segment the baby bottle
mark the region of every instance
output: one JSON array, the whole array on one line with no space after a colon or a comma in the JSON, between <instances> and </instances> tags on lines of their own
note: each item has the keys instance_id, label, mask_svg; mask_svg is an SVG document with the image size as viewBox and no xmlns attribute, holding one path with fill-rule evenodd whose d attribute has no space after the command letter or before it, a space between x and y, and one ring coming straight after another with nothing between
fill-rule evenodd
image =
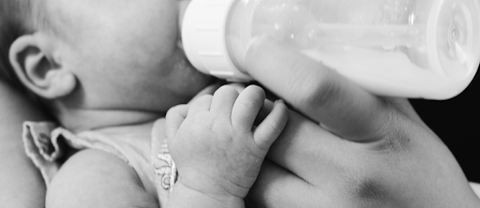
<instances>
[{"instance_id":1,"label":"baby bottle","mask_svg":"<svg viewBox=\"0 0 480 208\"><path fill-rule=\"evenodd\" d=\"M434 99L449 99L461 93L468 85L474 77L480 62L480 0L192 0L185 13L182 28L182 39L188 59L200 71L232 81L247 81L252 79L248 74L242 73L244 58L250 42L257 38L269 38L312 59L320 62L368 90L379 95Z\"/></svg>"}]
</instances>

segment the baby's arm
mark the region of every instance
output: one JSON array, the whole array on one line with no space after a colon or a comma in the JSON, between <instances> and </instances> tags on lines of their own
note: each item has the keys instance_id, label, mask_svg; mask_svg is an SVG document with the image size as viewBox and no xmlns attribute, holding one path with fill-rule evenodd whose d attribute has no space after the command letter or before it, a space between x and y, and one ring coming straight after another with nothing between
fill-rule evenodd
<instances>
[{"instance_id":1,"label":"baby's arm","mask_svg":"<svg viewBox=\"0 0 480 208\"><path fill-rule=\"evenodd\" d=\"M128 208L135 207L144 207L159 208L158 203L153 195L147 193L138 178L133 168L116 156L106 152L92 149L88 149L78 152L67 160L54 178L47 191L46 208L64 208L89 207L87 208L122 207Z\"/></svg>"},{"instance_id":2,"label":"baby's arm","mask_svg":"<svg viewBox=\"0 0 480 208\"><path fill-rule=\"evenodd\" d=\"M286 106L281 102L277 102L271 112L257 126L253 125L263 105L265 97L263 90L255 86L250 86L239 94L233 87L223 87L216 91L214 95L200 97L189 106L183 105L174 108L167 113L167 134L169 149L179 171L179 178L174 187L168 203L168 207L222 207L244 207L244 199L257 177L264 159L271 145L281 133L287 122L288 112Z\"/></svg>"}]
</instances>

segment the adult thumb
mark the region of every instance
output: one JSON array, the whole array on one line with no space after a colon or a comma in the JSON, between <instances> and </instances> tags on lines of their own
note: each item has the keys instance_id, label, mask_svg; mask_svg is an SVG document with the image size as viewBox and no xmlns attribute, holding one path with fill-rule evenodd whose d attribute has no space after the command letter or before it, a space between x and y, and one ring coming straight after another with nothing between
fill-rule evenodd
<instances>
[{"instance_id":1,"label":"adult thumb","mask_svg":"<svg viewBox=\"0 0 480 208\"><path fill-rule=\"evenodd\" d=\"M364 141L378 138L378 134L382 134L380 130L389 117L387 106L382 100L361 88L322 63L309 58L298 52L283 46L269 39L262 38L256 40L249 45L245 60L245 69L249 75L268 89L283 99L294 108L313 120L320 123L338 135L344 138L357 141Z\"/></svg>"}]
</instances>

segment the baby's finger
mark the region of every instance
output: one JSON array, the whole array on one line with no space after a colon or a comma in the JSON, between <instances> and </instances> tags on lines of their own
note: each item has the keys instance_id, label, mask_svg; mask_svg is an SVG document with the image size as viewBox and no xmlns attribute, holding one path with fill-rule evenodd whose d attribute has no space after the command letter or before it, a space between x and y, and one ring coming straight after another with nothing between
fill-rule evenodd
<instances>
[{"instance_id":1,"label":"baby's finger","mask_svg":"<svg viewBox=\"0 0 480 208\"><path fill-rule=\"evenodd\" d=\"M220 114L221 115L225 115L229 118L230 118L233 105L239 94L237 90L235 88L228 86L222 86L214 93L210 109L211 112L215 112Z\"/></svg>"},{"instance_id":2,"label":"baby's finger","mask_svg":"<svg viewBox=\"0 0 480 208\"><path fill-rule=\"evenodd\" d=\"M207 95L213 95L216 90L220 87L220 83L216 83L212 85L210 85L208 86L199 92L191 99L189 103L191 103L200 97Z\"/></svg>"},{"instance_id":3,"label":"baby's finger","mask_svg":"<svg viewBox=\"0 0 480 208\"><path fill-rule=\"evenodd\" d=\"M211 110L210 109L211 104L212 100L212 96L210 95L205 95L198 98L190 103L188 109L188 114L194 114L198 112L207 111Z\"/></svg>"},{"instance_id":4,"label":"baby's finger","mask_svg":"<svg viewBox=\"0 0 480 208\"><path fill-rule=\"evenodd\" d=\"M165 118L166 120L166 136L168 141L170 142L173 138L186 117L187 115L188 110L188 106L186 105L179 105L170 109L167 113Z\"/></svg>"},{"instance_id":5,"label":"baby's finger","mask_svg":"<svg viewBox=\"0 0 480 208\"><path fill-rule=\"evenodd\" d=\"M240 130L244 132L248 132L252 131L252 127L257 116L264 102L265 98L264 90L257 86L251 85L242 91L236 100L232 110L232 125L240 128Z\"/></svg>"},{"instance_id":6,"label":"baby's finger","mask_svg":"<svg viewBox=\"0 0 480 208\"><path fill-rule=\"evenodd\" d=\"M285 127L288 120L288 109L283 101L277 101L274 105L273 109L255 130L253 138L256 143L258 147L264 150L268 150L272 144L279 136Z\"/></svg>"}]
</instances>

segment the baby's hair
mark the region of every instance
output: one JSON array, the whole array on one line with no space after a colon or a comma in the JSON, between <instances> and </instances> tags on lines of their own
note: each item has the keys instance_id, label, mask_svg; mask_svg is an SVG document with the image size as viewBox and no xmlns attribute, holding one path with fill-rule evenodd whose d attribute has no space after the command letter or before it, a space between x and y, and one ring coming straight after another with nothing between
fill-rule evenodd
<instances>
[{"instance_id":1,"label":"baby's hair","mask_svg":"<svg viewBox=\"0 0 480 208\"><path fill-rule=\"evenodd\" d=\"M15 40L19 37L23 35L28 33L31 25L28 20L31 19L31 0L2 0L0 3L0 80L9 84L15 87L15 88L24 90L23 87L14 73L14 72L9 61L9 51L10 47Z\"/></svg>"},{"instance_id":2,"label":"baby's hair","mask_svg":"<svg viewBox=\"0 0 480 208\"><path fill-rule=\"evenodd\" d=\"M44 0L0 0L0 82L3 82L13 87L22 93L26 94L34 102L41 108L45 109L45 105L38 96L31 92L20 82L13 69L9 59L9 51L12 44L15 40L23 35L31 34L39 28L45 29L48 25L46 17L43 12Z\"/></svg>"}]
</instances>

